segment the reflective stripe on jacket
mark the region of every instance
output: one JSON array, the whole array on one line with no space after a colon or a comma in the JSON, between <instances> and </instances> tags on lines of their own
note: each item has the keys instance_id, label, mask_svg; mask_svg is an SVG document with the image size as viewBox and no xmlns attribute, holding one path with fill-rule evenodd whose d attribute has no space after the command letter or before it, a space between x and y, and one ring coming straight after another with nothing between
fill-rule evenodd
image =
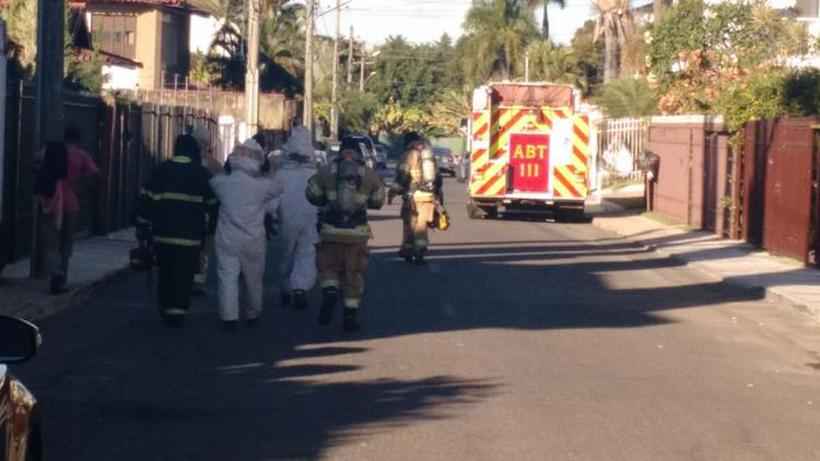
<instances>
[{"instance_id":1,"label":"reflective stripe on jacket","mask_svg":"<svg viewBox=\"0 0 820 461\"><path fill-rule=\"evenodd\" d=\"M155 169L149 182L141 191L137 207L136 223L139 235L149 236L157 243L180 246L200 246L204 238L215 226L217 202L209 184L211 174L201 165L184 156L178 156L161 164Z\"/></svg>"}]
</instances>

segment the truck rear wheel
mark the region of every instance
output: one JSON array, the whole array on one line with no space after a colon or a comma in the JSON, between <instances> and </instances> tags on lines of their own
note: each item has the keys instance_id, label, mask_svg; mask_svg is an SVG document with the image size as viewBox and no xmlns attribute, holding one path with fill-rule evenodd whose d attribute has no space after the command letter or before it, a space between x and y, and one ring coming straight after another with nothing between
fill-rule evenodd
<instances>
[{"instance_id":1,"label":"truck rear wheel","mask_svg":"<svg viewBox=\"0 0 820 461\"><path fill-rule=\"evenodd\" d=\"M473 220L480 219L498 219L498 208L494 206L480 206L470 201L467 205L467 209L468 217Z\"/></svg>"},{"instance_id":2,"label":"truck rear wheel","mask_svg":"<svg viewBox=\"0 0 820 461\"><path fill-rule=\"evenodd\" d=\"M588 221L588 219L583 208L570 208L560 209L560 208L556 210L555 215L556 221L560 222L571 223L583 223Z\"/></svg>"}]
</instances>

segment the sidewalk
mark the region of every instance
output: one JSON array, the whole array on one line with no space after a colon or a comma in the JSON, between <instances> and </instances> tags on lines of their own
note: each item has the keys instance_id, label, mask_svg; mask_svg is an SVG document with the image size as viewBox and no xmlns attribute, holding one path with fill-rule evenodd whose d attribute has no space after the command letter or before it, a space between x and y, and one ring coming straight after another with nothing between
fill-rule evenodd
<instances>
[{"instance_id":1,"label":"sidewalk","mask_svg":"<svg viewBox=\"0 0 820 461\"><path fill-rule=\"evenodd\" d=\"M127 268L129 263L129 250L136 245L133 229L126 229L106 236L91 238L75 241L73 257L71 261L68 285L69 292L59 296L52 296L47 293L48 282L44 280L34 280L29 278L29 258L8 265L0 275L0 314L17 316L32 320L37 320L54 314L81 300L93 291L94 287Z\"/></svg>"},{"instance_id":2,"label":"sidewalk","mask_svg":"<svg viewBox=\"0 0 820 461\"><path fill-rule=\"evenodd\" d=\"M773 256L745 242L721 239L711 233L663 223L661 219L636 212L621 211L597 216L593 220L595 226L617 233L628 240L650 247L660 253L684 262L691 267L727 283L748 288L764 289L767 295L788 303L811 314L815 319L820 319L820 270L809 268L794 260Z\"/></svg>"}]
</instances>

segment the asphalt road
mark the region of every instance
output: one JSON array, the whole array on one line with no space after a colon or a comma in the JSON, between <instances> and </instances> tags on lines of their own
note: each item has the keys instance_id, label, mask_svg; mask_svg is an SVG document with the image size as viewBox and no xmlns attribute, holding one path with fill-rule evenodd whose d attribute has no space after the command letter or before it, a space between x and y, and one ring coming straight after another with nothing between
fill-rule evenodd
<instances>
[{"instance_id":1,"label":"asphalt road","mask_svg":"<svg viewBox=\"0 0 820 461\"><path fill-rule=\"evenodd\" d=\"M365 331L355 336L343 335L339 324L324 329L315 324L316 304L306 313L280 309L274 279L270 277L269 304L261 326L232 335L221 331L213 298L200 298L185 330L167 330L159 321L143 274L128 274L102 288L92 301L43 322L44 343L40 356L16 371L41 399L49 460L262 460L289 459L398 460L820 460L820 343L815 322L792 308L762 299L760 293L728 288L677 263L621 241L591 225L525 221L468 221L460 185L447 183L454 228L436 235L428 267L408 266L394 257L401 230L396 205L373 216L375 234L364 316Z\"/></svg>"}]
</instances>

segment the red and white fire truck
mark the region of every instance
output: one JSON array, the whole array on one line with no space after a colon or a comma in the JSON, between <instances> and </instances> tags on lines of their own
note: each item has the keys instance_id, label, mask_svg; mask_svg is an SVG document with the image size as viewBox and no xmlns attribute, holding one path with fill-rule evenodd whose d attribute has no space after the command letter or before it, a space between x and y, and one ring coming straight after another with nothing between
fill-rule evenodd
<instances>
[{"instance_id":1,"label":"red and white fire truck","mask_svg":"<svg viewBox=\"0 0 820 461\"><path fill-rule=\"evenodd\" d=\"M589 195L590 149L590 127L588 115L575 112L577 93L572 86L547 83L491 83L474 90L472 114L468 122L470 160L468 212L471 218L496 217L500 212L519 213L545 213L554 211L557 218L577 218L583 216L585 202Z\"/></svg>"}]
</instances>

